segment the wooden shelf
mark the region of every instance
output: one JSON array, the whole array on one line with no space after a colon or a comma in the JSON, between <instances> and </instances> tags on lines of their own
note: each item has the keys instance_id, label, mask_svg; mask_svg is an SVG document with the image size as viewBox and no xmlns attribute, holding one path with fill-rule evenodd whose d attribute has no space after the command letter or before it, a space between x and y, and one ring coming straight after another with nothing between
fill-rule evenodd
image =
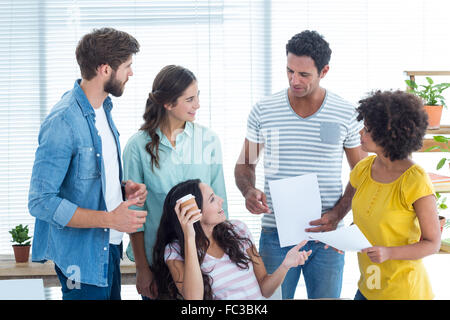
<instances>
[{"instance_id":1,"label":"wooden shelf","mask_svg":"<svg viewBox=\"0 0 450 320\"><path fill-rule=\"evenodd\" d=\"M450 125L441 125L439 129L428 129L426 132L427 135L450 135ZM423 152L430 147L438 145L442 147L447 147L445 143L441 143L437 142L431 137L425 137L423 141L423 147L417 152ZM428 151L430 152L442 152L438 149L436 150Z\"/></svg>"},{"instance_id":2,"label":"wooden shelf","mask_svg":"<svg viewBox=\"0 0 450 320\"><path fill-rule=\"evenodd\" d=\"M0 255L0 280L15 279L31 279L36 278L43 279L44 287L50 287L61 286L54 268L54 264L51 260L44 263L36 263L31 261L24 263L16 263L12 255ZM136 283L135 272L136 274L135 263L131 261L124 254L123 260L121 260L120 267L122 282L122 284L132 285Z\"/></svg>"},{"instance_id":3,"label":"wooden shelf","mask_svg":"<svg viewBox=\"0 0 450 320\"><path fill-rule=\"evenodd\" d=\"M450 76L450 71L404 71L405 75L406 75L411 79L409 80L415 81L415 76Z\"/></svg>"},{"instance_id":4,"label":"wooden shelf","mask_svg":"<svg viewBox=\"0 0 450 320\"><path fill-rule=\"evenodd\" d=\"M435 75L440 76L450 75L450 71L404 71L407 76L415 75L422 76L426 76L431 75L431 76Z\"/></svg>"},{"instance_id":5,"label":"wooden shelf","mask_svg":"<svg viewBox=\"0 0 450 320\"><path fill-rule=\"evenodd\" d=\"M440 125L440 128L438 129L428 129L426 132L426 134L435 135L446 135L446 134L450 135L450 125Z\"/></svg>"},{"instance_id":6,"label":"wooden shelf","mask_svg":"<svg viewBox=\"0 0 450 320\"><path fill-rule=\"evenodd\" d=\"M447 145L444 143L436 142L434 139L430 138L425 138L423 141L423 145L421 149L416 152L425 152L425 150L433 146L440 146L443 148L447 148ZM434 149L436 150L427 151L430 152L443 152L438 149Z\"/></svg>"}]
</instances>

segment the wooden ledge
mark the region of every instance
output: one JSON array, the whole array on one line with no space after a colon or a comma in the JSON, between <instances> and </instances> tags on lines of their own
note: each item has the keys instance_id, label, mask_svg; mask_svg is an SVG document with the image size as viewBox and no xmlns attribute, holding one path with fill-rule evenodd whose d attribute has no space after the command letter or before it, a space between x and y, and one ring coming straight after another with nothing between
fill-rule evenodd
<instances>
[{"instance_id":1,"label":"wooden ledge","mask_svg":"<svg viewBox=\"0 0 450 320\"><path fill-rule=\"evenodd\" d=\"M31 262L31 261L24 263L16 263L12 255L0 255L0 280L17 279L27 279L40 278L44 280L44 287L50 287L61 286L54 268L54 264L51 260L44 263ZM135 275L136 272L135 263L129 260L125 253L123 259L121 262L120 266L122 277L122 284L126 285L129 284L136 284Z\"/></svg>"},{"instance_id":2,"label":"wooden ledge","mask_svg":"<svg viewBox=\"0 0 450 320\"><path fill-rule=\"evenodd\" d=\"M404 73L408 76L443 76L450 75L450 71L404 71Z\"/></svg>"}]
</instances>

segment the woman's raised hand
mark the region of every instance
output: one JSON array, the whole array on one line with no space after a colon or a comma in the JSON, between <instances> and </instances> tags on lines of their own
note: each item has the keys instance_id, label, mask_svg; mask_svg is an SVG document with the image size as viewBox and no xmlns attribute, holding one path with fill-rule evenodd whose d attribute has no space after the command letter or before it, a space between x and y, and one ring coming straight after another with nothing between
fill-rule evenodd
<instances>
[{"instance_id":1,"label":"woman's raised hand","mask_svg":"<svg viewBox=\"0 0 450 320\"><path fill-rule=\"evenodd\" d=\"M299 251L301 247L303 247L307 242L307 240L305 240L300 243L289 250L285 257L285 258L282 264L285 267L289 269L293 267L296 267L300 265L303 265L308 258L312 251L310 250L306 252L307 251Z\"/></svg>"},{"instance_id":2,"label":"woman's raised hand","mask_svg":"<svg viewBox=\"0 0 450 320\"><path fill-rule=\"evenodd\" d=\"M195 222L199 221L202 215L200 210L194 210L188 211L196 205L194 204L188 205L180 209L181 202L178 200L174 208L183 231L186 237L195 237L195 231L193 225Z\"/></svg>"}]
</instances>

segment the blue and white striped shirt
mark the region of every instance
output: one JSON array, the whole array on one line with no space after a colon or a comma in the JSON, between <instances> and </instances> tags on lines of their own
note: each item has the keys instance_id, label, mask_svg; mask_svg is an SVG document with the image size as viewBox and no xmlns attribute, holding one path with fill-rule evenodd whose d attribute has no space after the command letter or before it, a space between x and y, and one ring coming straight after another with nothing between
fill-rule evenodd
<instances>
[{"instance_id":1,"label":"blue and white striped shirt","mask_svg":"<svg viewBox=\"0 0 450 320\"><path fill-rule=\"evenodd\" d=\"M337 95L327 90L324 101L318 111L309 117L303 118L296 114L290 104L288 97L288 88L265 98L256 104L252 109L248 118L246 138L251 142L264 144L264 172L265 178L264 189L269 207L273 213L272 201L269 188L269 181L311 173L317 173L322 203L322 213L333 208L342 195L341 171L344 148L354 148L360 146L360 139L359 132L364 125L356 120L357 114L354 106ZM264 214L262 220L262 227L276 227L275 214Z\"/></svg>"}]
</instances>

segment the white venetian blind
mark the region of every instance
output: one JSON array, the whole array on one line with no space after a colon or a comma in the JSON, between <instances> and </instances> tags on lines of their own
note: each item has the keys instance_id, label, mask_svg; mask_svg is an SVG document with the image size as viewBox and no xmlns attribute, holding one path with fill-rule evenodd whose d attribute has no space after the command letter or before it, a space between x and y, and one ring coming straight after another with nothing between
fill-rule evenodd
<instances>
[{"instance_id":1,"label":"white venetian blind","mask_svg":"<svg viewBox=\"0 0 450 320\"><path fill-rule=\"evenodd\" d=\"M158 71L167 64L179 64L191 69L195 74L199 82L201 108L196 121L211 128L220 136L224 153L224 164L230 212L230 217L245 220L251 228L257 241L259 237L259 217L252 217L243 206L243 199L234 184L233 170L245 133L246 118L252 104L263 95L270 93L270 77L266 76L271 55L263 48L268 46L270 38L267 5L261 1L62 1L47 0L43 1L12 1L2 2L1 13L1 36L0 67L2 71L0 96L1 102L1 127L0 132L1 154L0 253L12 254L7 230L17 223L28 223L33 233L34 218L29 215L27 207L28 189L40 123L64 92L72 88L75 80L80 77L75 57L75 48L80 38L92 29L108 26L129 32L141 43L141 49L134 59L134 75L130 80L122 97L114 99L113 117L120 132L122 150L128 139L140 127L146 100L154 78Z\"/></svg>"},{"instance_id":2,"label":"white venetian blind","mask_svg":"<svg viewBox=\"0 0 450 320\"><path fill-rule=\"evenodd\" d=\"M32 223L27 207L27 200L28 188L39 126L46 110L41 106L46 103L46 97L42 95L45 79L42 78L44 69L41 63L44 53L41 49L41 35L42 21L39 14L41 8L38 1L33 2L12 0L0 2L0 254L12 254L11 239L9 232L13 225L21 223Z\"/></svg>"}]
</instances>

